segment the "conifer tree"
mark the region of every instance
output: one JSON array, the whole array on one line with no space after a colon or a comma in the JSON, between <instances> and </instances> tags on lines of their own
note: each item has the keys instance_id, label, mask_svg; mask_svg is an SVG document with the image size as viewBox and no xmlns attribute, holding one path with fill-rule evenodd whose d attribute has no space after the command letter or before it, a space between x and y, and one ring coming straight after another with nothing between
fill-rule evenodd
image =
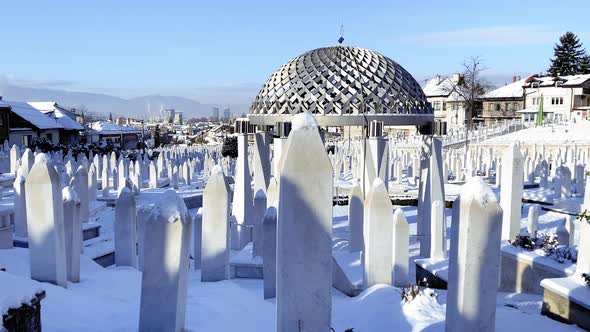
<instances>
[{"instance_id":1,"label":"conifer tree","mask_svg":"<svg viewBox=\"0 0 590 332\"><path fill-rule=\"evenodd\" d=\"M580 73L583 74L590 74L590 54L586 54L582 59L580 63Z\"/></svg>"},{"instance_id":2,"label":"conifer tree","mask_svg":"<svg viewBox=\"0 0 590 332\"><path fill-rule=\"evenodd\" d=\"M551 59L551 64L548 70L549 73L554 76L565 75L572 75L581 73L581 68L583 59L586 55L586 53L582 46L578 37L573 33L569 31L559 38L559 43L554 46L554 58Z\"/></svg>"}]
</instances>

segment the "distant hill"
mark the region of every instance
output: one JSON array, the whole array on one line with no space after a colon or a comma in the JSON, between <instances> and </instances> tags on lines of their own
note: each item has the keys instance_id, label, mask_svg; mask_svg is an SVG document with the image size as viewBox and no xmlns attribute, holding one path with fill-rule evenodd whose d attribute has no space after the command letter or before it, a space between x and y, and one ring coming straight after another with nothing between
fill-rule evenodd
<instances>
[{"instance_id":1,"label":"distant hill","mask_svg":"<svg viewBox=\"0 0 590 332\"><path fill-rule=\"evenodd\" d=\"M77 92L62 90L25 87L0 82L0 94L5 100L16 101L54 101L65 107L78 107L83 104L89 112L107 115L111 113L115 116L143 116L148 117L148 109L150 109L152 115L157 115L162 108L173 108L179 111L183 111L185 120L192 117L210 117L213 105L209 104L203 104L191 99L182 97L172 96L151 95L127 99L99 93ZM238 116L249 109L247 105L229 105L233 114Z\"/></svg>"}]
</instances>

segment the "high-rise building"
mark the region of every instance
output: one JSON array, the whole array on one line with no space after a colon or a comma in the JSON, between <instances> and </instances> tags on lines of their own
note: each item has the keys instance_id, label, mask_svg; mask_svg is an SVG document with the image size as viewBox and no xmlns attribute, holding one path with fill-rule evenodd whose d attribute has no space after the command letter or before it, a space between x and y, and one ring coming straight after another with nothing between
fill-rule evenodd
<instances>
[{"instance_id":1,"label":"high-rise building","mask_svg":"<svg viewBox=\"0 0 590 332\"><path fill-rule=\"evenodd\" d=\"M183 112L177 111L176 111L174 115L174 118L173 123L178 125L182 125L183 123Z\"/></svg>"},{"instance_id":2,"label":"high-rise building","mask_svg":"<svg viewBox=\"0 0 590 332\"><path fill-rule=\"evenodd\" d=\"M227 108L224 108L223 113L223 119L225 120L229 120L231 117L231 112L229 107L225 107Z\"/></svg>"},{"instance_id":3,"label":"high-rise building","mask_svg":"<svg viewBox=\"0 0 590 332\"><path fill-rule=\"evenodd\" d=\"M220 112L219 107L213 107L212 112L212 119L215 120L219 120L220 114Z\"/></svg>"},{"instance_id":4,"label":"high-rise building","mask_svg":"<svg viewBox=\"0 0 590 332\"><path fill-rule=\"evenodd\" d=\"M165 109L165 120L166 122L171 124L174 123L175 117L175 113L176 113L175 109L171 108L167 109Z\"/></svg>"}]
</instances>

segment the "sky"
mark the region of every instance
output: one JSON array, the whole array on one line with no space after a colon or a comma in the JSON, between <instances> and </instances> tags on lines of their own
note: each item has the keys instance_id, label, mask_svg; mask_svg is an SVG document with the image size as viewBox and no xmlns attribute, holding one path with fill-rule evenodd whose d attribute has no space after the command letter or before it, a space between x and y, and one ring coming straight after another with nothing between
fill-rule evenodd
<instances>
[{"instance_id":1,"label":"sky","mask_svg":"<svg viewBox=\"0 0 590 332\"><path fill-rule=\"evenodd\" d=\"M525 75L546 71L553 52L552 48L560 35L569 30L577 34L590 52L590 0L550 1L431 1L425 0L403 1L391 0L333 1L329 0L265 1L248 0L238 1L209 0L175 1L128 0L74 1L57 0L19 1L0 0L1 15L0 26L0 79L23 86L102 93L128 98L151 94L173 95L191 98L206 103L250 103L269 76L283 64L302 53L315 48L336 45L342 24L345 38L344 44L372 49L396 61L421 81L436 74L449 74L461 70L461 63L469 56L479 56L484 60L489 78L498 84L506 83L513 75Z\"/></svg>"}]
</instances>

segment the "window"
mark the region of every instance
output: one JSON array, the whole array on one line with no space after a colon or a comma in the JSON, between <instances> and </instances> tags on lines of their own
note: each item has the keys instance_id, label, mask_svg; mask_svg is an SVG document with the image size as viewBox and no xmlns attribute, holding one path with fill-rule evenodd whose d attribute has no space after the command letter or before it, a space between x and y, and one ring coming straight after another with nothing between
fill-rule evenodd
<instances>
[{"instance_id":1,"label":"window","mask_svg":"<svg viewBox=\"0 0 590 332\"><path fill-rule=\"evenodd\" d=\"M497 112L501 111L501 105L502 104L498 103L496 104L495 105L495 109Z\"/></svg>"},{"instance_id":2,"label":"window","mask_svg":"<svg viewBox=\"0 0 590 332\"><path fill-rule=\"evenodd\" d=\"M457 111L459 107L459 104L457 103L453 103L452 105L452 109L455 111Z\"/></svg>"},{"instance_id":3,"label":"window","mask_svg":"<svg viewBox=\"0 0 590 332\"><path fill-rule=\"evenodd\" d=\"M440 103L440 101L434 101L432 104L434 112L435 111L439 111L441 106Z\"/></svg>"},{"instance_id":4,"label":"window","mask_svg":"<svg viewBox=\"0 0 590 332\"><path fill-rule=\"evenodd\" d=\"M510 103L506 103L505 106L506 111L510 111L514 110L512 108L512 104Z\"/></svg>"},{"instance_id":5,"label":"window","mask_svg":"<svg viewBox=\"0 0 590 332\"><path fill-rule=\"evenodd\" d=\"M443 101L442 104L442 110L445 111L446 111L446 108L447 104L446 106L447 103Z\"/></svg>"},{"instance_id":6,"label":"window","mask_svg":"<svg viewBox=\"0 0 590 332\"><path fill-rule=\"evenodd\" d=\"M45 135L48 141L49 140L51 142L53 142L52 136L53 137L51 133L48 133Z\"/></svg>"},{"instance_id":7,"label":"window","mask_svg":"<svg viewBox=\"0 0 590 332\"><path fill-rule=\"evenodd\" d=\"M559 97L559 104L562 105L563 105L564 101L564 98L563 97Z\"/></svg>"},{"instance_id":8,"label":"window","mask_svg":"<svg viewBox=\"0 0 590 332\"><path fill-rule=\"evenodd\" d=\"M494 107L494 104L493 103L489 103L488 109L490 112L493 111Z\"/></svg>"},{"instance_id":9,"label":"window","mask_svg":"<svg viewBox=\"0 0 590 332\"><path fill-rule=\"evenodd\" d=\"M22 143L24 147L29 146L30 142L31 144L32 139L32 135L25 135L23 136L22 137Z\"/></svg>"}]
</instances>

